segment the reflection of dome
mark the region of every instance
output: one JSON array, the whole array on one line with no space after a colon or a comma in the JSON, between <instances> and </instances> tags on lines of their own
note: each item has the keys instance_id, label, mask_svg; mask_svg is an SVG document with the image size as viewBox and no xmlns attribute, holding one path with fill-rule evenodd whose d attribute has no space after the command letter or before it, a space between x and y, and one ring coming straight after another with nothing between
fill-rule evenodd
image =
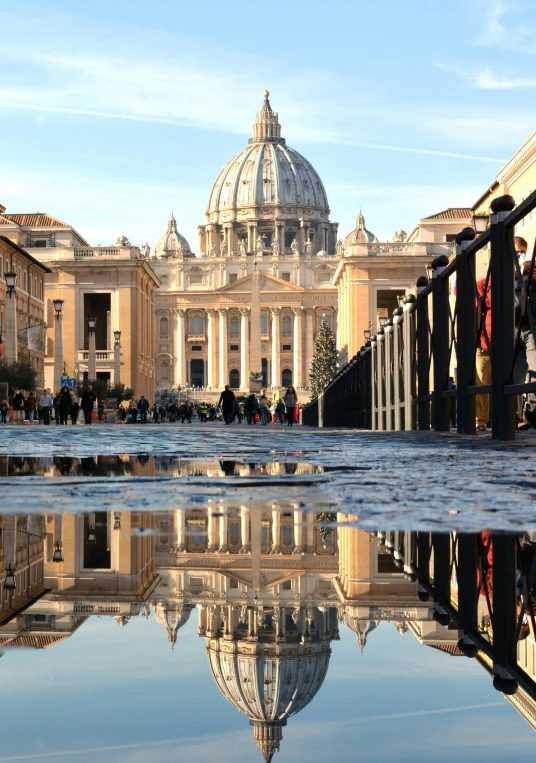
<instances>
[{"instance_id":1,"label":"reflection of dome","mask_svg":"<svg viewBox=\"0 0 536 763\"><path fill-rule=\"evenodd\" d=\"M154 606L155 617L158 623L168 630L168 640L173 647L177 639L178 630L185 625L189 618L193 607L190 605L174 605L168 602L160 602Z\"/></svg>"},{"instance_id":2,"label":"reflection of dome","mask_svg":"<svg viewBox=\"0 0 536 763\"><path fill-rule=\"evenodd\" d=\"M221 217L228 217L228 210L246 206L252 217L257 217L253 205L296 205L301 209L316 210L319 216L328 219L329 211L327 196L320 177L310 163L299 153L286 145L282 136L277 112L273 112L266 91L263 107L256 117L254 128L254 137L249 141L249 145L233 157L221 170L211 190L207 207L207 213L213 221L213 213L219 213Z\"/></svg>"},{"instance_id":3,"label":"reflection of dome","mask_svg":"<svg viewBox=\"0 0 536 763\"><path fill-rule=\"evenodd\" d=\"M270 761L282 738L282 729L288 718L303 709L314 697L322 685L328 668L330 653L329 641L304 644L258 644L245 641L233 642L219 640L210 642L207 649L211 670L221 692L238 710L248 716L253 727L258 750L262 752L266 761Z\"/></svg>"},{"instance_id":4,"label":"reflection of dome","mask_svg":"<svg viewBox=\"0 0 536 763\"><path fill-rule=\"evenodd\" d=\"M356 228L345 237L344 242L344 247L346 248L353 243L373 243L377 241L377 239L375 235L366 229L365 224L365 220L360 209L356 222Z\"/></svg>"},{"instance_id":5,"label":"reflection of dome","mask_svg":"<svg viewBox=\"0 0 536 763\"><path fill-rule=\"evenodd\" d=\"M168 227L166 233L161 236L158 240L155 247L154 254L157 257L190 256L193 256L188 242L177 230L176 221L173 214L168 222Z\"/></svg>"},{"instance_id":6,"label":"reflection of dome","mask_svg":"<svg viewBox=\"0 0 536 763\"><path fill-rule=\"evenodd\" d=\"M358 644L362 654L367 642L367 636L377 627L379 623L371 620L364 621L353 618L348 614L345 617L345 622L350 629L356 633Z\"/></svg>"}]
</instances>

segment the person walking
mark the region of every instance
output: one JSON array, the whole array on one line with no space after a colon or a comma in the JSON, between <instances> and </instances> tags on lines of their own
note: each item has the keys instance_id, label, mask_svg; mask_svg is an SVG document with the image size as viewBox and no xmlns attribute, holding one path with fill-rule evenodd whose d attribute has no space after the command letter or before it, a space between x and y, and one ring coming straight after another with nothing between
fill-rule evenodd
<instances>
[{"instance_id":1,"label":"person walking","mask_svg":"<svg viewBox=\"0 0 536 763\"><path fill-rule=\"evenodd\" d=\"M72 398L70 410L71 422L72 425L76 425L77 423L80 407L77 398Z\"/></svg>"},{"instance_id":2,"label":"person walking","mask_svg":"<svg viewBox=\"0 0 536 763\"><path fill-rule=\"evenodd\" d=\"M23 392L21 390L17 390L14 396L13 400L13 404L14 420L21 422L24 422L25 416L25 400Z\"/></svg>"},{"instance_id":3,"label":"person walking","mask_svg":"<svg viewBox=\"0 0 536 763\"><path fill-rule=\"evenodd\" d=\"M482 323L478 329L475 374L476 386L482 386L491 384L492 378L492 372L490 354L492 314L491 291L491 280L484 278L477 282L478 301L482 317ZM477 431L486 431L490 416L490 397L488 393L476 394L476 409Z\"/></svg>"},{"instance_id":4,"label":"person walking","mask_svg":"<svg viewBox=\"0 0 536 763\"><path fill-rule=\"evenodd\" d=\"M136 401L134 399L130 401L129 410L129 414L128 412L129 417L130 418L126 420L130 423L133 424L137 423L138 410Z\"/></svg>"},{"instance_id":5,"label":"person walking","mask_svg":"<svg viewBox=\"0 0 536 763\"><path fill-rule=\"evenodd\" d=\"M222 391L218 404L221 407L226 426L230 424L233 415L235 403L235 393L231 390L229 385L225 385L224 391Z\"/></svg>"},{"instance_id":6,"label":"person walking","mask_svg":"<svg viewBox=\"0 0 536 763\"><path fill-rule=\"evenodd\" d=\"M4 399L0 404L0 423L6 425L7 425L7 418L9 407L8 401Z\"/></svg>"},{"instance_id":7,"label":"person walking","mask_svg":"<svg viewBox=\"0 0 536 763\"><path fill-rule=\"evenodd\" d=\"M143 425L147 423L147 414L149 407L149 403L145 397L142 394L138 402L138 408L140 415L140 421Z\"/></svg>"},{"instance_id":8,"label":"person walking","mask_svg":"<svg viewBox=\"0 0 536 763\"><path fill-rule=\"evenodd\" d=\"M70 392L67 386L64 386L61 390L59 396L58 412L59 414L59 423L62 425L67 425L70 412L71 408L72 400Z\"/></svg>"},{"instance_id":9,"label":"person walking","mask_svg":"<svg viewBox=\"0 0 536 763\"><path fill-rule=\"evenodd\" d=\"M261 418L261 425L268 425L268 417L270 409L270 403L268 399L265 394L261 394L259 401L260 412Z\"/></svg>"},{"instance_id":10,"label":"person walking","mask_svg":"<svg viewBox=\"0 0 536 763\"><path fill-rule=\"evenodd\" d=\"M284 399L284 401L286 408L287 422L287 426L293 426L294 422L295 414L295 410L297 406L298 402L298 397L294 387L291 384L287 389Z\"/></svg>"},{"instance_id":11,"label":"person walking","mask_svg":"<svg viewBox=\"0 0 536 763\"><path fill-rule=\"evenodd\" d=\"M207 414L208 408L206 403L205 402L201 402L198 407L198 412L200 423L206 423L207 418Z\"/></svg>"},{"instance_id":12,"label":"person walking","mask_svg":"<svg viewBox=\"0 0 536 763\"><path fill-rule=\"evenodd\" d=\"M276 405L276 409L275 409L277 417L279 421L279 423L284 424L285 404L282 399L279 399Z\"/></svg>"},{"instance_id":13,"label":"person walking","mask_svg":"<svg viewBox=\"0 0 536 763\"><path fill-rule=\"evenodd\" d=\"M44 392L39 399L39 404L41 408L43 421L43 425L50 425L50 415L52 410L53 404L53 400L50 394L50 389L46 388Z\"/></svg>"},{"instance_id":14,"label":"person walking","mask_svg":"<svg viewBox=\"0 0 536 763\"><path fill-rule=\"evenodd\" d=\"M152 420L155 424L159 423L159 420L160 414L158 405L155 400L154 406L152 410Z\"/></svg>"},{"instance_id":15,"label":"person walking","mask_svg":"<svg viewBox=\"0 0 536 763\"><path fill-rule=\"evenodd\" d=\"M55 424L58 425L60 424L60 420L59 407L61 391L54 396L53 402L54 416Z\"/></svg>"},{"instance_id":16,"label":"person walking","mask_svg":"<svg viewBox=\"0 0 536 763\"><path fill-rule=\"evenodd\" d=\"M536 382L536 342L531 329L527 306L530 306L530 312L536 318L536 274L531 273L531 263L526 263L521 265L522 278L516 281L515 307L516 329L519 333L520 345L517 379L518 383L525 383L527 375L529 383ZM518 429L525 429L531 426L536 428L536 393L531 391L527 393L521 404L521 421L518 425ZM519 249L518 242L523 242L526 251L526 241L520 237L515 237L516 251Z\"/></svg>"},{"instance_id":17,"label":"person walking","mask_svg":"<svg viewBox=\"0 0 536 763\"><path fill-rule=\"evenodd\" d=\"M85 421L85 425L91 425L92 421L92 414L94 409L94 405L96 400L96 395L94 394L92 386L88 385L87 389L85 391L82 396L81 403L81 407L84 413Z\"/></svg>"},{"instance_id":18,"label":"person walking","mask_svg":"<svg viewBox=\"0 0 536 763\"><path fill-rule=\"evenodd\" d=\"M257 400L255 394L251 393L246 400L245 407L245 412L248 425L256 424L256 416L258 408Z\"/></svg>"},{"instance_id":19,"label":"person walking","mask_svg":"<svg viewBox=\"0 0 536 763\"><path fill-rule=\"evenodd\" d=\"M36 410L37 400L33 392L32 391L26 400L26 411L29 422L33 422Z\"/></svg>"}]
</instances>

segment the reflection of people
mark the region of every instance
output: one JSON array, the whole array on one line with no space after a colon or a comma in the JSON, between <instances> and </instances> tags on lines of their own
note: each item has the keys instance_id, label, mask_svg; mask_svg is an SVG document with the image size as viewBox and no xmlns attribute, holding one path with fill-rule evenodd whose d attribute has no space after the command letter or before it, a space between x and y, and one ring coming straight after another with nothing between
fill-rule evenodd
<instances>
[{"instance_id":1,"label":"reflection of people","mask_svg":"<svg viewBox=\"0 0 536 763\"><path fill-rule=\"evenodd\" d=\"M220 466L222 470L225 474L227 476L229 476L235 473L236 462L234 461L220 461Z\"/></svg>"}]
</instances>

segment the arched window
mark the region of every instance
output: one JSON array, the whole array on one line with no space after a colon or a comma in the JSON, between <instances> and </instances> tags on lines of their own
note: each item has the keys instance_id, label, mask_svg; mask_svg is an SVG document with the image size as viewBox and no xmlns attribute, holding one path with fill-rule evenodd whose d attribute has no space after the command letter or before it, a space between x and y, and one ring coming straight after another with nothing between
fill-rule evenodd
<instances>
[{"instance_id":1,"label":"arched window","mask_svg":"<svg viewBox=\"0 0 536 763\"><path fill-rule=\"evenodd\" d=\"M160 319L160 337L163 338L167 338L168 336L168 329L169 325L168 320L165 316Z\"/></svg>"},{"instance_id":2,"label":"arched window","mask_svg":"<svg viewBox=\"0 0 536 763\"><path fill-rule=\"evenodd\" d=\"M231 369L229 376L229 384L232 389L239 389L240 385L240 372L236 369Z\"/></svg>"},{"instance_id":3,"label":"arched window","mask_svg":"<svg viewBox=\"0 0 536 763\"><path fill-rule=\"evenodd\" d=\"M292 385L292 370L287 368L288 369L283 369L282 374L282 386L284 387L288 387Z\"/></svg>"},{"instance_id":4,"label":"arched window","mask_svg":"<svg viewBox=\"0 0 536 763\"><path fill-rule=\"evenodd\" d=\"M166 360L164 360L160 362L160 380L163 381L168 381L170 377L169 376L170 367L169 366L169 362Z\"/></svg>"},{"instance_id":5,"label":"arched window","mask_svg":"<svg viewBox=\"0 0 536 763\"><path fill-rule=\"evenodd\" d=\"M239 337L239 321L238 316L232 315L230 319L229 328L229 332L231 337Z\"/></svg>"},{"instance_id":6,"label":"arched window","mask_svg":"<svg viewBox=\"0 0 536 763\"><path fill-rule=\"evenodd\" d=\"M191 322L191 333L194 335L203 335L203 318L198 315L192 317Z\"/></svg>"},{"instance_id":7,"label":"arched window","mask_svg":"<svg viewBox=\"0 0 536 763\"><path fill-rule=\"evenodd\" d=\"M282 321L282 334L285 336L290 336L291 334L291 317L288 315L284 315Z\"/></svg>"}]
</instances>

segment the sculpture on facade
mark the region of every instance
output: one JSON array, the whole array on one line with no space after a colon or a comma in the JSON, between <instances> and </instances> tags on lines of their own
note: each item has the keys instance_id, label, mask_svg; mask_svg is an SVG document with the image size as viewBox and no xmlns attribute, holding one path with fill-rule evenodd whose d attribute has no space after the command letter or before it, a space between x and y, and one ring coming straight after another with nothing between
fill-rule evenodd
<instances>
[{"instance_id":1,"label":"sculpture on facade","mask_svg":"<svg viewBox=\"0 0 536 763\"><path fill-rule=\"evenodd\" d=\"M392 238L393 242L397 242L401 243L405 241L407 234L403 229L398 229L395 233Z\"/></svg>"},{"instance_id":2,"label":"sculpture on facade","mask_svg":"<svg viewBox=\"0 0 536 763\"><path fill-rule=\"evenodd\" d=\"M259 235L257 238L256 243L256 252L261 255L262 255L264 250L265 244L263 237Z\"/></svg>"},{"instance_id":3,"label":"sculpture on facade","mask_svg":"<svg viewBox=\"0 0 536 763\"><path fill-rule=\"evenodd\" d=\"M274 255L274 256L279 254L279 243L278 239L274 239L274 240L271 245L272 255Z\"/></svg>"},{"instance_id":4,"label":"sculpture on facade","mask_svg":"<svg viewBox=\"0 0 536 763\"><path fill-rule=\"evenodd\" d=\"M213 242L211 241L208 248L208 252L209 256L214 256L215 254L215 247Z\"/></svg>"},{"instance_id":5,"label":"sculpture on facade","mask_svg":"<svg viewBox=\"0 0 536 763\"><path fill-rule=\"evenodd\" d=\"M344 245L342 239L338 239L336 246L336 251L338 256L342 256L344 253Z\"/></svg>"},{"instance_id":6,"label":"sculpture on facade","mask_svg":"<svg viewBox=\"0 0 536 763\"><path fill-rule=\"evenodd\" d=\"M245 239L241 239L239 245L240 256L247 256L246 243Z\"/></svg>"},{"instance_id":7,"label":"sculpture on facade","mask_svg":"<svg viewBox=\"0 0 536 763\"><path fill-rule=\"evenodd\" d=\"M305 251L306 255L310 256L313 252L313 244L312 242L309 238L306 242L305 247Z\"/></svg>"},{"instance_id":8,"label":"sculpture on facade","mask_svg":"<svg viewBox=\"0 0 536 763\"><path fill-rule=\"evenodd\" d=\"M174 255L178 258L182 258L184 255L184 248L180 240L177 246L176 255Z\"/></svg>"},{"instance_id":9,"label":"sculpture on facade","mask_svg":"<svg viewBox=\"0 0 536 763\"><path fill-rule=\"evenodd\" d=\"M145 242L142 247L143 256L146 258L149 258L151 250L150 246L149 246L148 242Z\"/></svg>"},{"instance_id":10,"label":"sculpture on facade","mask_svg":"<svg viewBox=\"0 0 536 763\"><path fill-rule=\"evenodd\" d=\"M224 237L221 241L220 248L220 256L223 257L225 256L226 252L226 246L225 239Z\"/></svg>"},{"instance_id":11,"label":"sculpture on facade","mask_svg":"<svg viewBox=\"0 0 536 763\"><path fill-rule=\"evenodd\" d=\"M131 244L129 240L126 236L122 235L120 235L117 240L116 242L116 246L131 246Z\"/></svg>"},{"instance_id":12,"label":"sculpture on facade","mask_svg":"<svg viewBox=\"0 0 536 763\"><path fill-rule=\"evenodd\" d=\"M291 250L294 255L299 254L299 245L297 239L298 238L294 238L291 244Z\"/></svg>"}]
</instances>

